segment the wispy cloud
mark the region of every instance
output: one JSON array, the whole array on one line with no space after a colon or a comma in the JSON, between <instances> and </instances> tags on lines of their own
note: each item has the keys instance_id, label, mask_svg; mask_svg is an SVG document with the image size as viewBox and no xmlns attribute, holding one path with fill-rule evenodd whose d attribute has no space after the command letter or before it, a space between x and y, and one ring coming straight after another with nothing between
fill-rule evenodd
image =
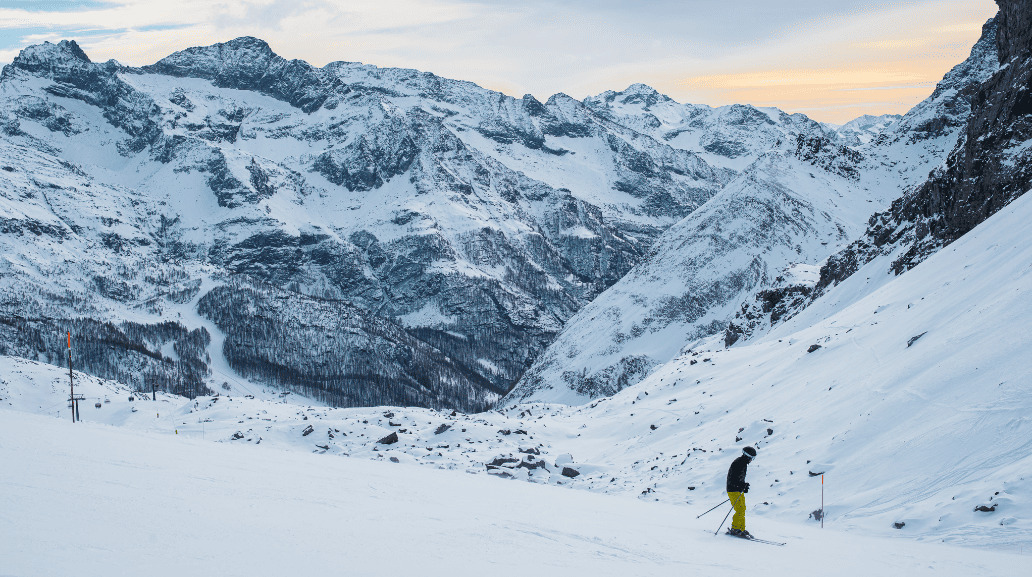
<instances>
[{"instance_id":1,"label":"wispy cloud","mask_svg":"<svg viewBox=\"0 0 1032 577\"><path fill-rule=\"evenodd\" d=\"M635 4L614 0L346 0L163 0L139 0L22 2L7 0L0 9L0 60L10 60L25 44L75 37L94 60L114 59L133 65L149 64L177 50L247 35L265 38L279 54L321 65L338 59L423 69L519 95L528 92L543 98L560 91L579 97L640 82L648 83L680 100L716 104L746 102L814 112L816 118L841 122L854 113L901 112L924 97L945 71L965 57L983 22L996 11L992 0L929 0L905 3L891 0L744 0L728 4L702 0L658 0ZM849 105L861 92L876 89L891 96Z\"/></svg>"}]
</instances>

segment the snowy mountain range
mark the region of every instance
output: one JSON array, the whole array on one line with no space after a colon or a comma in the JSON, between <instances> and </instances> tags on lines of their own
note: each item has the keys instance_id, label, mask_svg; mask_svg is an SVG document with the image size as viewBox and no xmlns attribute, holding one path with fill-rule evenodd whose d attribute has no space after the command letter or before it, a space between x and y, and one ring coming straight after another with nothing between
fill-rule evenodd
<instances>
[{"instance_id":1,"label":"snowy mountain range","mask_svg":"<svg viewBox=\"0 0 1032 577\"><path fill-rule=\"evenodd\" d=\"M580 101L558 93L543 104L529 95L519 99L423 72L338 62L319 68L279 57L260 39L240 38L226 43L184 50L143 68L92 62L73 40L27 47L0 76L3 218L2 352L62 364L61 352L48 347L69 329L102 339L82 339L81 368L135 385L190 394L231 386L232 379L255 379L345 405L390 403L481 410L510 390L572 316L638 264L663 232L715 196L764 153L795 147L800 137L820 148L840 139L833 130L802 116L738 105L719 108L678 104L642 85Z\"/></svg>"},{"instance_id":2,"label":"snowy mountain range","mask_svg":"<svg viewBox=\"0 0 1032 577\"><path fill-rule=\"evenodd\" d=\"M625 274L659 233L709 199L734 173L601 117L562 94L543 104L530 97L517 99L431 74L345 63L318 68L278 57L260 39L242 38L224 44L187 50L140 69L91 62L73 41L28 47L4 70L0 85L3 132L4 317L11 318L3 352L60 361L38 342L52 342L73 319L88 318L113 336L84 360L84 367L102 376L126 378L110 369L131 359L145 377L127 377L142 388L149 379L170 390L195 394L236 374L310 392L339 404L407 403L472 410L486 408L506 392L575 311ZM271 308L252 303L248 311L275 318L261 335L235 302L282 289L303 306ZM163 353L177 341L154 327L172 321L179 335L201 330L206 343L185 358ZM328 299L346 314L310 317L310 311ZM124 322L136 322L147 336L128 336ZM313 367L311 339L325 342ZM373 330L344 320L361 317L380 328Z\"/></svg>"},{"instance_id":3,"label":"snowy mountain range","mask_svg":"<svg viewBox=\"0 0 1032 577\"><path fill-rule=\"evenodd\" d=\"M253 37L183 51L144 68L92 62L73 41L28 47L0 75L0 458L14 536L0 542L13 574L138 571L162 560L152 573L332 571L349 561L359 574L381 574L391 554L399 567L443 574L524 574L528 568L571 567L571 574L720 574L766 566L777 576L840 562L842 574L1014 575L1032 543L1031 420L1032 249L1025 224L1032 218L1032 11L1026 2L1003 0L966 61L947 73L930 97L903 116L863 117L837 128L773 109L682 105L642 84L588 98L518 99L423 72L338 62L319 68L281 58ZM749 470L749 528L789 545L748 555L713 536L716 519L695 517L723 499L727 466L746 444L759 450ZM73 371L84 423L58 423L69 418L66 332L72 332ZM149 530L176 547L153 553ZM451 561L471 550L475 564L456 568ZM218 539L226 551L212 557L205 547ZM85 480L68 492L67 470ZM175 519L156 530L148 518Z\"/></svg>"}]
</instances>

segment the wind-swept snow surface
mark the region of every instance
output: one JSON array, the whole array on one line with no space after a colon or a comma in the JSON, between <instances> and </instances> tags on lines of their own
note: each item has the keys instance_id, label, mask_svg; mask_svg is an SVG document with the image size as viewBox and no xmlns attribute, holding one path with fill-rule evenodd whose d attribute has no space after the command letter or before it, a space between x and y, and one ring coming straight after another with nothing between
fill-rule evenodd
<instances>
[{"instance_id":1,"label":"wind-swept snow surface","mask_svg":"<svg viewBox=\"0 0 1032 577\"><path fill-rule=\"evenodd\" d=\"M492 479L408 466L285 452L265 447L227 447L181 437L142 435L90 423L78 424L4 410L0 422L0 468L3 573L17 577L35 575L356 575L524 575L528 572L576 576L691 575L763 574L773 577L824 573L832 567L836 575L1017 575L1028 559L1018 555L982 552L897 540L864 538L813 528L764 523L761 531L789 542L781 549L712 535L718 514L697 521L691 509L527 484L509 483L503 488Z\"/></svg>"}]
</instances>

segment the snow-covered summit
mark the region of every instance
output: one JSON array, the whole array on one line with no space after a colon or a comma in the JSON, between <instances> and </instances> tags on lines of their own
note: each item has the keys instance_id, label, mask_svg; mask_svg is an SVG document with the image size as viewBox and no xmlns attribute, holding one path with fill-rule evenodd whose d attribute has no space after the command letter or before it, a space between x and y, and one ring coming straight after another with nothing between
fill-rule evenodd
<instances>
[{"instance_id":1,"label":"snow-covered summit","mask_svg":"<svg viewBox=\"0 0 1032 577\"><path fill-rule=\"evenodd\" d=\"M835 129L836 134L847 144L853 146L859 146L866 145L901 119L902 115L894 114L876 115L878 116L864 114Z\"/></svg>"},{"instance_id":2,"label":"snow-covered summit","mask_svg":"<svg viewBox=\"0 0 1032 577\"><path fill-rule=\"evenodd\" d=\"M740 171L761 154L791 141L797 136L834 138L835 134L822 125L801 114L788 114L775 108L762 108L738 104L716 107L692 104L682 104L644 84L634 84L622 92L608 91L584 100L585 106L604 117L668 143L673 147L691 151L713 165Z\"/></svg>"}]
</instances>

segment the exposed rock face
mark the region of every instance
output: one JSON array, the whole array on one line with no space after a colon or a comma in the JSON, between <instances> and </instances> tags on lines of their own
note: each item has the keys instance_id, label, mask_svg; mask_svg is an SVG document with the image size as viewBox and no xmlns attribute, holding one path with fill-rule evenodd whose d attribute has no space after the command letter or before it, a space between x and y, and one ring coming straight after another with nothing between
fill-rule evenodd
<instances>
[{"instance_id":1,"label":"exposed rock face","mask_svg":"<svg viewBox=\"0 0 1032 577\"><path fill-rule=\"evenodd\" d=\"M1032 72L1032 47L1029 42L1030 9L1026 3L1000 1L1001 13L985 29L994 32L1001 68L972 92L969 117L961 141L943 166L914 191L894 201L890 209L871 217L867 233L844 251L831 258L821 272L817 295L849 276L877 255L901 252L890 267L896 275L908 270L967 232L1032 187L1032 149L1025 145L1032 136L1032 96L1028 89Z\"/></svg>"},{"instance_id":2,"label":"exposed rock face","mask_svg":"<svg viewBox=\"0 0 1032 577\"><path fill-rule=\"evenodd\" d=\"M759 291L751 299L746 300L730 322L724 334L724 347L731 347L744 337L760 334L782 320L794 314L806 305L819 276L819 266L794 265L777 277L770 288Z\"/></svg>"}]
</instances>

